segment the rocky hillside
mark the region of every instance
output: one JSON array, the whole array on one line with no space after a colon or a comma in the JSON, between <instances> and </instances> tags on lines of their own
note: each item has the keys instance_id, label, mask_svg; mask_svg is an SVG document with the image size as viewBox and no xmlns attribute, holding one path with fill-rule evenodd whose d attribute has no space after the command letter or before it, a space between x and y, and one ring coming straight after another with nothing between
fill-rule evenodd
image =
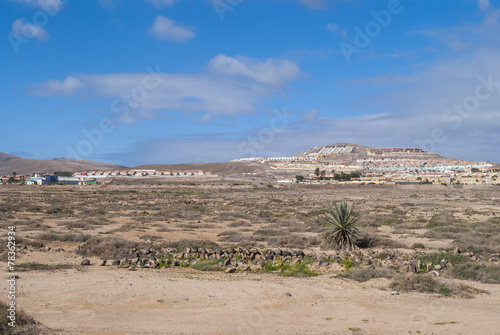
<instances>
[{"instance_id":1,"label":"rocky hillside","mask_svg":"<svg viewBox=\"0 0 500 335\"><path fill-rule=\"evenodd\" d=\"M0 153L0 175L7 175L15 172L20 175L25 175L33 173L52 173L55 171L69 171L73 172L89 170L104 170L126 168L126 167L117 165L81 160L77 160L61 158L49 160L33 159L27 159L3 153Z\"/></svg>"}]
</instances>

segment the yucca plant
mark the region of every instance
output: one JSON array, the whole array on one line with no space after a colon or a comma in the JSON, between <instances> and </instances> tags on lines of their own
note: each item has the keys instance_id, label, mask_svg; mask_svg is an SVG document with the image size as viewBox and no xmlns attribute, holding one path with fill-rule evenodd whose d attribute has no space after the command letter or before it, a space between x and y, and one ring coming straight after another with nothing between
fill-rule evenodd
<instances>
[{"instance_id":1,"label":"yucca plant","mask_svg":"<svg viewBox=\"0 0 500 335\"><path fill-rule=\"evenodd\" d=\"M345 249L352 250L355 246L356 241L359 237L359 231L355 226L360 218L359 212L355 211L353 206L349 206L347 202L342 202L339 207L334 201L334 208L329 204L329 209L325 214L325 224L334 227L323 236L326 243L332 245L338 249Z\"/></svg>"}]
</instances>

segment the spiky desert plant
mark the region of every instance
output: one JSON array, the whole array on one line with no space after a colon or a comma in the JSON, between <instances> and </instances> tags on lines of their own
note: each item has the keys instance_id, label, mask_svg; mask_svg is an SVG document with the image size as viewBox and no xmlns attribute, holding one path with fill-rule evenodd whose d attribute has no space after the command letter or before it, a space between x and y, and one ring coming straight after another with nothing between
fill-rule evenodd
<instances>
[{"instance_id":1,"label":"spiky desert plant","mask_svg":"<svg viewBox=\"0 0 500 335\"><path fill-rule=\"evenodd\" d=\"M347 202L342 202L339 207L335 201L334 204L334 209L330 204L328 210L325 214L325 224L333 228L324 235L324 239L326 243L332 245L338 249L346 249L350 250L354 248L356 242L359 237L359 231L355 226L360 218L359 212L355 211L353 206L349 206Z\"/></svg>"}]
</instances>

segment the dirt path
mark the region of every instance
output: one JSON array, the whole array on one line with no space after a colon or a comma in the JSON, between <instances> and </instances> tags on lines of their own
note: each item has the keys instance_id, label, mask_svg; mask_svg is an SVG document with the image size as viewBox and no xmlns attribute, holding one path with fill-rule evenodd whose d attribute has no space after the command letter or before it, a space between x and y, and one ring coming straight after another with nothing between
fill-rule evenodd
<instances>
[{"instance_id":1,"label":"dirt path","mask_svg":"<svg viewBox=\"0 0 500 335\"><path fill-rule=\"evenodd\" d=\"M438 296L416 293L392 296L390 291L379 289L387 286L387 280L377 279L362 284L337 278L328 275L301 279L280 277L275 274L246 274L203 273L187 269L140 269L136 271L106 267L91 266L82 270L33 271L21 273L18 282L18 304L31 315L60 334L410 334L470 334L500 334L500 286L467 282L472 286L490 291L490 295L482 294L473 299L443 298ZM3 281L0 290L5 293L6 285Z\"/></svg>"}]
</instances>

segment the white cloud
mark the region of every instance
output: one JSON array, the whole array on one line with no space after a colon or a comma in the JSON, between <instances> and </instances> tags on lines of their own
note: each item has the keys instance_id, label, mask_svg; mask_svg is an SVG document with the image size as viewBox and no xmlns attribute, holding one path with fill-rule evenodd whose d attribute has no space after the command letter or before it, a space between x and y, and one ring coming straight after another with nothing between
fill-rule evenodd
<instances>
[{"instance_id":1,"label":"white cloud","mask_svg":"<svg viewBox=\"0 0 500 335\"><path fill-rule=\"evenodd\" d=\"M260 83L273 85L274 86L282 86L286 83L296 78L301 74L300 69L295 63L288 60L284 60L268 59L262 62L257 60L245 57L231 57L221 54L212 59L208 64L208 68L213 72L232 76L240 76L252 79Z\"/></svg>"},{"instance_id":2,"label":"white cloud","mask_svg":"<svg viewBox=\"0 0 500 335\"><path fill-rule=\"evenodd\" d=\"M327 25L327 29L333 32L336 32L338 30L338 26L337 24L329 23Z\"/></svg>"},{"instance_id":3,"label":"white cloud","mask_svg":"<svg viewBox=\"0 0 500 335\"><path fill-rule=\"evenodd\" d=\"M490 6L489 0L478 0L478 8L482 11L484 12L488 10Z\"/></svg>"},{"instance_id":4,"label":"white cloud","mask_svg":"<svg viewBox=\"0 0 500 335\"><path fill-rule=\"evenodd\" d=\"M84 87L83 83L78 79L74 77L70 76L61 81L59 80L49 80L42 83L34 86L30 93L37 95L45 96L68 95L72 95L78 90Z\"/></svg>"},{"instance_id":5,"label":"white cloud","mask_svg":"<svg viewBox=\"0 0 500 335\"><path fill-rule=\"evenodd\" d=\"M300 3L310 8L317 9L325 9L327 6L326 2L323 0L299 0Z\"/></svg>"},{"instance_id":6,"label":"white cloud","mask_svg":"<svg viewBox=\"0 0 500 335\"><path fill-rule=\"evenodd\" d=\"M33 6L42 6L55 5L62 6L62 4L61 0L11 0L9 1L13 2L30 5Z\"/></svg>"},{"instance_id":7,"label":"white cloud","mask_svg":"<svg viewBox=\"0 0 500 335\"><path fill-rule=\"evenodd\" d=\"M195 28L193 27L183 25L176 22L166 17L160 15L156 17L156 18L152 26L149 31L151 35L157 39L162 40L167 40L173 42L184 42L194 38L195 34Z\"/></svg>"},{"instance_id":8,"label":"white cloud","mask_svg":"<svg viewBox=\"0 0 500 335\"><path fill-rule=\"evenodd\" d=\"M176 1L177 0L144 0L150 3L155 7L160 8L166 6L170 7L174 5Z\"/></svg>"},{"instance_id":9,"label":"white cloud","mask_svg":"<svg viewBox=\"0 0 500 335\"><path fill-rule=\"evenodd\" d=\"M57 14L62 8L63 7L63 3L59 0L9 0L12 2L23 4L35 7L39 7L52 16L53 15Z\"/></svg>"},{"instance_id":10,"label":"white cloud","mask_svg":"<svg viewBox=\"0 0 500 335\"><path fill-rule=\"evenodd\" d=\"M110 11L114 10L117 4L120 0L98 0L99 5L105 9Z\"/></svg>"},{"instance_id":11,"label":"white cloud","mask_svg":"<svg viewBox=\"0 0 500 335\"><path fill-rule=\"evenodd\" d=\"M478 6L479 10L485 14L486 14L484 22L488 25L492 26L497 24L500 17L500 9L495 8L490 4L489 0L478 0Z\"/></svg>"},{"instance_id":12,"label":"white cloud","mask_svg":"<svg viewBox=\"0 0 500 335\"><path fill-rule=\"evenodd\" d=\"M336 24L332 23L328 23L326 27L327 29L334 33L339 33L343 36L346 37L348 30L347 28L343 30L340 30L339 26Z\"/></svg>"},{"instance_id":13,"label":"white cloud","mask_svg":"<svg viewBox=\"0 0 500 335\"><path fill-rule=\"evenodd\" d=\"M208 72L190 74L174 73L170 74L160 73L155 75L159 83L157 87L146 90L147 97L139 100L134 108L135 117L142 118L140 111L147 110L193 113L200 112L211 115L236 115L254 113L254 105L264 98L272 95L283 89L286 83L297 78L301 70L292 62L285 60L278 60L270 59L263 61L248 58L238 61L234 58L223 56L229 64L237 64L238 68L227 67L215 60L221 58L217 56L208 63L217 65ZM86 74L67 78L63 80L50 80L34 86L28 93L45 96L68 95L84 89L86 94L96 97L118 99L125 95L131 95L133 90L144 86L145 77L154 84L148 72L144 73ZM195 121L210 122L210 118L206 115Z\"/></svg>"},{"instance_id":14,"label":"white cloud","mask_svg":"<svg viewBox=\"0 0 500 335\"><path fill-rule=\"evenodd\" d=\"M13 22L12 29L12 33L21 36L25 38L35 38L43 42L49 39L49 33L42 27L28 22L24 22L20 19L18 19Z\"/></svg>"},{"instance_id":15,"label":"white cloud","mask_svg":"<svg viewBox=\"0 0 500 335\"><path fill-rule=\"evenodd\" d=\"M211 115L206 113L201 116L202 117L197 118L193 118L192 120L197 123L211 123L213 120Z\"/></svg>"}]
</instances>

